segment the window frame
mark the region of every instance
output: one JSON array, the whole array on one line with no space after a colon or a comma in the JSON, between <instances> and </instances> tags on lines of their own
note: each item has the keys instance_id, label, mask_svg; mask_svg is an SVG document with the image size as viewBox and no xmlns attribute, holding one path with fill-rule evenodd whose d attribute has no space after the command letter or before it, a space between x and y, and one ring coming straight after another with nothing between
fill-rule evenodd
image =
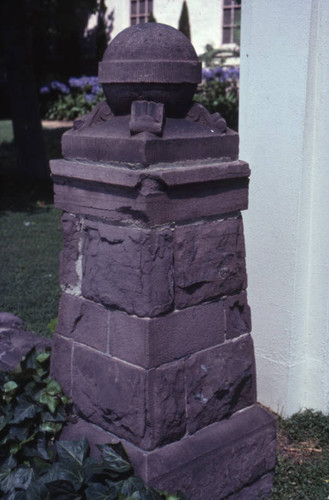
<instances>
[{"instance_id":1,"label":"window frame","mask_svg":"<svg viewBox=\"0 0 329 500\"><path fill-rule=\"evenodd\" d=\"M130 0L130 25L134 25L142 23L147 23L150 13L153 12L153 0ZM141 2L144 2L145 6L145 8L144 12L140 12ZM133 4L137 5L136 6L136 13L133 13Z\"/></svg>"},{"instance_id":2,"label":"window frame","mask_svg":"<svg viewBox=\"0 0 329 500\"><path fill-rule=\"evenodd\" d=\"M241 17L241 3L236 0L223 0L223 15L222 20L223 18L222 27L222 45L238 45L234 38L234 33L235 29L240 28L241 30L241 26L235 23L235 13L240 11L240 19ZM225 23L225 12L230 12L230 23ZM229 41L224 41L225 35L226 35L225 31L229 31Z\"/></svg>"}]
</instances>

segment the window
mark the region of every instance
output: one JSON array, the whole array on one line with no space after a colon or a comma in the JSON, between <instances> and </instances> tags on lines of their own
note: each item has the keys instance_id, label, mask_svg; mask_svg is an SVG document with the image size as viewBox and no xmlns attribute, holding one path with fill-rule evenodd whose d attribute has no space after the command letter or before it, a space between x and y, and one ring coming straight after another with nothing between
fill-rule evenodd
<instances>
[{"instance_id":1,"label":"window","mask_svg":"<svg viewBox=\"0 0 329 500\"><path fill-rule=\"evenodd\" d=\"M240 45L240 33L241 11L241 0L224 0L223 5L223 44L234 44Z\"/></svg>"},{"instance_id":2,"label":"window","mask_svg":"<svg viewBox=\"0 0 329 500\"><path fill-rule=\"evenodd\" d=\"M132 25L148 22L149 15L153 9L153 0L131 0L130 23Z\"/></svg>"}]
</instances>

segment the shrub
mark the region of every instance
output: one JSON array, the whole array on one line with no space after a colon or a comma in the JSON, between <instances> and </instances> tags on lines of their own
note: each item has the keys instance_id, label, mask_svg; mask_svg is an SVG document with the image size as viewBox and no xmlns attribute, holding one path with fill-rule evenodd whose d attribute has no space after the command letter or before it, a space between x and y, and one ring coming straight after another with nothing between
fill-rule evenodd
<instances>
[{"instance_id":1,"label":"shrub","mask_svg":"<svg viewBox=\"0 0 329 500\"><path fill-rule=\"evenodd\" d=\"M40 89L43 116L52 120L72 120L90 112L96 104L104 100L104 95L97 77L88 77L84 76L79 78L70 78L67 85L59 81L54 81ZM226 119L228 126L236 130L238 126L239 84L239 68L235 67L222 67L217 66L203 68L202 75L203 79L197 90L194 100L204 105L211 113L218 112Z\"/></svg>"},{"instance_id":2,"label":"shrub","mask_svg":"<svg viewBox=\"0 0 329 500\"><path fill-rule=\"evenodd\" d=\"M12 372L0 372L0 497L4 500L94 500L98 499L121 500L188 500L181 492L176 496L147 487L139 477L135 476L133 468L121 443L112 446L106 445L99 446L102 458L101 464L89 455L89 445L85 437L79 441L54 441L69 417L67 413L69 400L62 392L60 385L53 379L49 377L49 367L50 351L40 352L33 348Z\"/></svg>"},{"instance_id":3,"label":"shrub","mask_svg":"<svg viewBox=\"0 0 329 500\"><path fill-rule=\"evenodd\" d=\"M239 68L235 67L205 67L202 71L203 82L198 86L197 94L193 97L195 101L203 105L212 113L219 112L225 119L229 127L237 131L238 125L239 91Z\"/></svg>"},{"instance_id":4,"label":"shrub","mask_svg":"<svg viewBox=\"0 0 329 500\"><path fill-rule=\"evenodd\" d=\"M41 112L44 117L53 120L72 120L85 114L90 112L96 104L104 99L102 88L98 81L98 77L92 77L83 76L79 78L73 77L69 79L67 85L61 82L53 81L48 85L41 87L40 91L41 97Z\"/></svg>"}]
</instances>

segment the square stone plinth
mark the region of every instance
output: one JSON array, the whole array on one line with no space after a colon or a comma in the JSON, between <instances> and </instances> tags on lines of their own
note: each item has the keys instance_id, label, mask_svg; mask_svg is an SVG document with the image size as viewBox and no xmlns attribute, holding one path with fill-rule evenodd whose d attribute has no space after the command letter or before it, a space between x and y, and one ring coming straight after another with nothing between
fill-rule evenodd
<instances>
[{"instance_id":1,"label":"square stone plinth","mask_svg":"<svg viewBox=\"0 0 329 500\"><path fill-rule=\"evenodd\" d=\"M166 118L165 127L161 138L151 133L143 132L136 135L131 135L129 127L130 115L112 117L106 121L97 123L92 126L79 129L71 129L62 136L62 148L63 156L67 158L80 158L90 161L114 161L132 163L146 167L160 161L168 163L194 159L217 158L225 158L236 159L238 155L239 135L228 128L225 134L215 127L203 126L200 123L182 119Z\"/></svg>"},{"instance_id":2,"label":"square stone plinth","mask_svg":"<svg viewBox=\"0 0 329 500\"><path fill-rule=\"evenodd\" d=\"M55 202L56 207L77 215L96 216L106 220L120 223L131 222L146 226L161 224L232 213L248 208L248 185L250 172L248 164L242 161L229 161L208 159L197 161L187 161L166 165L159 163L147 168L132 168L128 165L112 162L86 162L79 160L55 160L50 162L54 184Z\"/></svg>"},{"instance_id":3,"label":"square stone plinth","mask_svg":"<svg viewBox=\"0 0 329 500\"><path fill-rule=\"evenodd\" d=\"M232 414L255 403L255 371L252 339L248 334L156 367L147 369L132 364L109 354L105 354L57 333L54 337L55 350L52 357L51 373L65 388L72 398L81 417L126 440L145 450L150 450L177 440L188 434L192 434L204 427L228 417Z\"/></svg>"},{"instance_id":4,"label":"square stone plinth","mask_svg":"<svg viewBox=\"0 0 329 500\"><path fill-rule=\"evenodd\" d=\"M209 426L199 431L192 436L187 436L179 441L148 452L132 445L126 441L122 441L129 455L136 473L151 486L174 493L181 489L192 500L221 500L227 498L231 500L251 500L268 498L272 485L275 456L276 423L274 418L261 407L255 405L238 412L227 419ZM78 439L84 436L90 441L93 455L98 456L95 444L100 444L117 442L117 437L81 419L75 424L70 424L64 428L60 439Z\"/></svg>"}]
</instances>

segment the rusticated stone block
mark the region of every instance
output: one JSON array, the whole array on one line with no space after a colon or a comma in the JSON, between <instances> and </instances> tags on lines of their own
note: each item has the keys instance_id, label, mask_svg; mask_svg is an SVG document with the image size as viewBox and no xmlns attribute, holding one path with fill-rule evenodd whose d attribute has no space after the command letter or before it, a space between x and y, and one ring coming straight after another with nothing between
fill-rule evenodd
<instances>
[{"instance_id":1,"label":"rusticated stone block","mask_svg":"<svg viewBox=\"0 0 329 500\"><path fill-rule=\"evenodd\" d=\"M131 169L123 165L114 167L103 163L86 163L79 161L56 160L51 162L51 166L54 183L55 203L57 207L73 213L99 217L118 222L133 221L143 225L152 225L168 223L196 218L225 214L245 209L248 205L248 177L250 173L248 165L241 161L226 162L209 159L183 163L171 165L150 167L146 169Z\"/></svg>"},{"instance_id":2,"label":"rusticated stone block","mask_svg":"<svg viewBox=\"0 0 329 500\"><path fill-rule=\"evenodd\" d=\"M236 293L246 287L245 253L242 218L232 218L224 220L187 225L179 227L175 230L174 242L175 262L175 304L177 308L183 308L213 298Z\"/></svg>"},{"instance_id":3,"label":"rusticated stone block","mask_svg":"<svg viewBox=\"0 0 329 500\"><path fill-rule=\"evenodd\" d=\"M226 496L226 500L269 500L269 494L272 488L274 472L271 472L264 475L251 484L244 487L240 490L227 497Z\"/></svg>"},{"instance_id":4,"label":"rusticated stone block","mask_svg":"<svg viewBox=\"0 0 329 500\"><path fill-rule=\"evenodd\" d=\"M63 248L60 255L60 283L64 288L77 286L79 282L79 271L78 267L79 251L79 244L81 236L81 222L79 217L64 212L62 216L63 240Z\"/></svg>"},{"instance_id":5,"label":"rusticated stone block","mask_svg":"<svg viewBox=\"0 0 329 500\"><path fill-rule=\"evenodd\" d=\"M209 347L220 344L224 341L224 312L223 301L207 303L181 310L177 310L157 318L139 318L120 311L110 312L110 353L114 356L145 368L155 367Z\"/></svg>"},{"instance_id":6,"label":"rusticated stone block","mask_svg":"<svg viewBox=\"0 0 329 500\"><path fill-rule=\"evenodd\" d=\"M235 338L245 333L249 333L251 330L251 317L250 308L247 302L247 295L245 290L238 295L231 296L227 298L224 302L225 313L226 321L226 338L229 339Z\"/></svg>"},{"instance_id":7,"label":"rusticated stone block","mask_svg":"<svg viewBox=\"0 0 329 500\"><path fill-rule=\"evenodd\" d=\"M109 312L102 306L86 300L81 297L76 297L67 293L63 293L60 300L59 307L58 323L56 329L57 333L70 338L106 353L108 349L108 322Z\"/></svg>"},{"instance_id":8,"label":"rusticated stone block","mask_svg":"<svg viewBox=\"0 0 329 500\"><path fill-rule=\"evenodd\" d=\"M153 486L174 493L180 489L192 500L222 500L228 498L232 500L248 500L265 499L270 493L275 462L275 449L276 423L274 417L256 404L233 415L229 418L216 423L199 431L192 436L188 435L178 441L151 451L144 451L123 440L123 444L127 451L137 474ZM116 437L81 419L75 424L68 424L64 429L60 439L78 439L84 436L90 441L93 454L97 455L96 443L116 442Z\"/></svg>"},{"instance_id":9,"label":"rusticated stone block","mask_svg":"<svg viewBox=\"0 0 329 500\"><path fill-rule=\"evenodd\" d=\"M61 336L62 335L54 334L52 341L52 346L51 365L50 370L51 376L55 378L59 382L62 387L65 394L71 397L72 393L72 362L73 343L71 339L67 339Z\"/></svg>"},{"instance_id":10,"label":"rusticated stone block","mask_svg":"<svg viewBox=\"0 0 329 500\"><path fill-rule=\"evenodd\" d=\"M182 437L185 432L185 396L183 363L174 363L165 367L147 371L82 346L75 346L73 361L73 386L72 397L82 417L119 437L124 438L144 449L151 449Z\"/></svg>"},{"instance_id":11,"label":"rusticated stone block","mask_svg":"<svg viewBox=\"0 0 329 500\"><path fill-rule=\"evenodd\" d=\"M227 417L236 411L251 405L255 402L255 370L252 338L248 335L239 339L193 355L186 362L186 383L188 426L188 432L192 434L203 427Z\"/></svg>"},{"instance_id":12,"label":"rusticated stone block","mask_svg":"<svg viewBox=\"0 0 329 500\"><path fill-rule=\"evenodd\" d=\"M84 231L82 293L85 297L108 306L113 306L139 316L154 316L167 311L172 308L173 300L173 258L172 231L167 228L150 230L127 227L118 227L95 222L89 222Z\"/></svg>"}]
</instances>

